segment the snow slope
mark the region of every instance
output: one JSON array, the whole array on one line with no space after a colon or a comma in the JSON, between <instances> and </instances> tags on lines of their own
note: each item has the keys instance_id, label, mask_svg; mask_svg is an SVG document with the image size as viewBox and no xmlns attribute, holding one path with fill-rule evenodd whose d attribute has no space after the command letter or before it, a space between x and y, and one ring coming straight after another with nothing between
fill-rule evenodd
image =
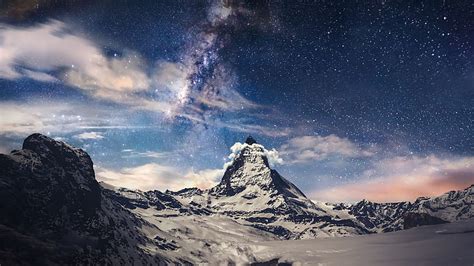
<instances>
[{"instance_id":1,"label":"snow slope","mask_svg":"<svg viewBox=\"0 0 474 266\"><path fill-rule=\"evenodd\" d=\"M421 227L389 233L341 238L331 238L307 240L295 240L262 242L257 245L253 246L256 262L291 263L295 265L425 265L474 265L474 219L454 223Z\"/></svg>"}]
</instances>

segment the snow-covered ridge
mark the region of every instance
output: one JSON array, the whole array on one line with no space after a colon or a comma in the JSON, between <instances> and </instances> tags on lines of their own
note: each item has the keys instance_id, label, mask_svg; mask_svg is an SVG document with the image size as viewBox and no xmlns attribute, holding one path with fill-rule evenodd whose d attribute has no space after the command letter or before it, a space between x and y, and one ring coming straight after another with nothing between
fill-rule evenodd
<instances>
[{"instance_id":1,"label":"snow-covered ridge","mask_svg":"<svg viewBox=\"0 0 474 266\"><path fill-rule=\"evenodd\" d=\"M285 239L300 239L388 232L425 224L434 224L459 220L474 217L472 206L472 187L460 192L451 192L436 198L420 198L415 202L383 203L376 203L364 200L354 204L333 204L311 201L294 185L270 167L263 145L258 144L253 138L248 138L244 144L239 145L239 149L228 166L220 183L211 189L203 191L195 188L184 189L178 192L165 192L175 198L182 204L181 214L193 215L200 209L202 215L224 215L233 219L242 225L249 226L268 232Z\"/></svg>"}]
</instances>

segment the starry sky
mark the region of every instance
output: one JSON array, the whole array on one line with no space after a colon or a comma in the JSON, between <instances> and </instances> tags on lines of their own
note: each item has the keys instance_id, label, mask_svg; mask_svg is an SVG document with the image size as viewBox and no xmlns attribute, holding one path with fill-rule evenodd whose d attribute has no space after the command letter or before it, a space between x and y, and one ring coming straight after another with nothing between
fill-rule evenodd
<instances>
[{"instance_id":1,"label":"starry sky","mask_svg":"<svg viewBox=\"0 0 474 266\"><path fill-rule=\"evenodd\" d=\"M272 166L301 189L311 199L331 201L356 201L364 198L382 202L414 199L419 196L437 195L453 189L461 189L474 183L474 51L474 3L470 1L186 1L90 1L15 0L0 2L0 152L5 153L21 147L22 140L31 133L39 132L87 150L94 162L97 178L113 185L145 190L153 189L174 190L192 186L207 188L219 182L225 167L236 150L234 144L251 135L265 147Z\"/></svg>"}]
</instances>

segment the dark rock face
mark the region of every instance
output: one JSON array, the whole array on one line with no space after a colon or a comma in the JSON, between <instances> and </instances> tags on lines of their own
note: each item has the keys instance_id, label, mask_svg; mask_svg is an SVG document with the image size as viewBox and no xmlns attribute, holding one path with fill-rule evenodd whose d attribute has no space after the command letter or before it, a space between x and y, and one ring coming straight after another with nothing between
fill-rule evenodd
<instances>
[{"instance_id":1,"label":"dark rock face","mask_svg":"<svg viewBox=\"0 0 474 266\"><path fill-rule=\"evenodd\" d=\"M251 136L248 136L245 142L245 143L250 145L255 144L257 143L255 139Z\"/></svg>"},{"instance_id":2,"label":"dark rock face","mask_svg":"<svg viewBox=\"0 0 474 266\"><path fill-rule=\"evenodd\" d=\"M173 196L179 196L190 197L196 195L202 195L203 191L201 189L197 188L185 188L180 190L175 192L175 191L166 190L165 193Z\"/></svg>"},{"instance_id":3,"label":"dark rock face","mask_svg":"<svg viewBox=\"0 0 474 266\"><path fill-rule=\"evenodd\" d=\"M92 162L89 156L82 150L73 148L61 142L58 142L39 134L34 134L25 139L22 150L13 152L9 155L0 155L0 167L2 171L0 175L0 212L4 215L0 216L0 224L19 227L26 231L49 228L53 223L55 228L61 227L66 228L74 224L78 226L93 218L101 203L101 189L95 178Z\"/></svg>"},{"instance_id":4,"label":"dark rock face","mask_svg":"<svg viewBox=\"0 0 474 266\"><path fill-rule=\"evenodd\" d=\"M437 217L432 216L426 213L422 213L408 212L403 215L403 229L409 229L415 227L427 225L433 225L438 224L449 223L448 222L444 220Z\"/></svg>"},{"instance_id":5,"label":"dark rock face","mask_svg":"<svg viewBox=\"0 0 474 266\"><path fill-rule=\"evenodd\" d=\"M111 195L115 201L119 203L123 206L129 209L142 208L142 209L155 208L156 210L173 209L178 209L183 208L182 204L170 195L161 192L157 190L145 192L131 190L124 188L120 188L115 191L111 191Z\"/></svg>"},{"instance_id":6,"label":"dark rock face","mask_svg":"<svg viewBox=\"0 0 474 266\"><path fill-rule=\"evenodd\" d=\"M380 228L385 232L393 231L402 229L400 224L395 221L404 215L403 214L412 208L412 204L409 202L387 203L376 203L365 200L363 200L349 207L344 207L349 209L349 213L351 214L359 221L369 230Z\"/></svg>"},{"instance_id":7,"label":"dark rock face","mask_svg":"<svg viewBox=\"0 0 474 266\"><path fill-rule=\"evenodd\" d=\"M111 200L110 193L103 190L95 179L92 161L86 152L40 134L34 134L25 139L22 150L15 150L9 155L0 154L0 244L0 264L48 265L53 264L118 264L146 261L158 264L164 262L161 257L147 255L137 247L137 241L143 244L150 240L137 230L144 222L123 209L120 205Z\"/></svg>"},{"instance_id":8,"label":"dark rock face","mask_svg":"<svg viewBox=\"0 0 474 266\"><path fill-rule=\"evenodd\" d=\"M191 196L199 190L191 189L184 189L182 193L168 191L165 193L156 190L144 192L137 190L131 190L123 188L118 189L113 191L108 189L109 196L116 202L127 209L133 210L137 208L145 209L152 208L158 211L167 210L173 210L179 212L179 215L207 215L211 214L211 211L205 207L191 201L187 206L181 204L174 196L178 195L183 196Z\"/></svg>"}]
</instances>

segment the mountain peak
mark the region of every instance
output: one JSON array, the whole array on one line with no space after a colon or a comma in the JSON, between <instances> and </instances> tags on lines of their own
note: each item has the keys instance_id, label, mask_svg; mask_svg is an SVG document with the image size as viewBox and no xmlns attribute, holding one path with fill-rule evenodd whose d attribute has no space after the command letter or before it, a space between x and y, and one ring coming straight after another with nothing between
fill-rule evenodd
<instances>
[{"instance_id":1,"label":"mountain peak","mask_svg":"<svg viewBox=\"0 0 474 266\"><path fill-rule=\"evenodd\" d=\"M26 138L23 143L22 151L31 151L37 155L45 161L52 162L60 167L66 168L74 172L77 170L77 173L73 176L82 180L75 180L79 183L84 183L95 182L95 175L91 158L84 150L71 146L64 142L55 140L45 135L38 133L34 133Z\"/></svg>"},{"instance_id":2,"label":"mountain peak","mask_svg":"<svg viewBox=\"0 0 474 266\"><path fill-rule=\"evenodd\" d=\"M46 136L39 133L34 133L29 136L24 140L22 148L34 151L38 151L39 146L49 143L53 143L56 142L52 139Z\"/></svg>"},{"instance_id":3,"label":"mountain peak","mask_svg":"<svg viewBox=\"0 0 474 266\"><path fill-rule=\"evenodd\" d=\"M47 136L39 133L34 133L29 136L24 140L23 144L22 149L29 150L37 153L41 155L50 154L55 156L60 157L64 155L64 153L70 153L75 155L81 157L85 156L85 152L80 149L72 147L64 142L58 141Z\"/></svg>"},{"instance_id":4,"label":"mountain peak","mask_svg":"<svg viewBox=\"0 0 474 266\"><path fill-rule=\"evenodd\" d=\"M255 144L257 143L255 139L251 136L249 135L246 140L245 143L250 145Z\"/></svg>"},{"instance_id":5,"label":"mountain peak","mask_svg":"<svg viewBox=\"0 0 474 266\"><path fill-rule=\"evenodd\" d=\"M18 217L22 217L24 222L21 226L28 228L47 226L48 230L50 226L62 226L65 225L57 222L67 216L67 223L84 222L95 215L96 211L100 209L102 197L100 187L96 180L92 162L88 154L82 150L71 146L63 142L55 140L39 133L35 133L27 137L23 143L23 149L13 151L8 155L0 155L0 181L0 206L0 213L15 213L14 219L8 220L2 219L2 224L16 224ZM15 206L15 210L8 210L4 208L9 205ZM10 188L23 188L19 190L10 190ZM33 200L24 200L28 198Z\"/></svg>"},{"instance_id":6,"label":"mountain peak","mask_svg":"<svg viewBox=\"0 0 474 266\"><path fill-rule=\"evenodd\" d=\"M256 143L255 139L249 136L243 146L243 148L234 158L230 166L228 166L220 183L215 187L211 189L212 192L221 195L231 196L242 193L247 194L252 191L253 195L258 190L264 193L272 194L274 193L296 198L301 197L305 198L304 194L290 182L282 177L277 171L270 168L265 148L261 145Z\"/></svg>"}]
</instances>

